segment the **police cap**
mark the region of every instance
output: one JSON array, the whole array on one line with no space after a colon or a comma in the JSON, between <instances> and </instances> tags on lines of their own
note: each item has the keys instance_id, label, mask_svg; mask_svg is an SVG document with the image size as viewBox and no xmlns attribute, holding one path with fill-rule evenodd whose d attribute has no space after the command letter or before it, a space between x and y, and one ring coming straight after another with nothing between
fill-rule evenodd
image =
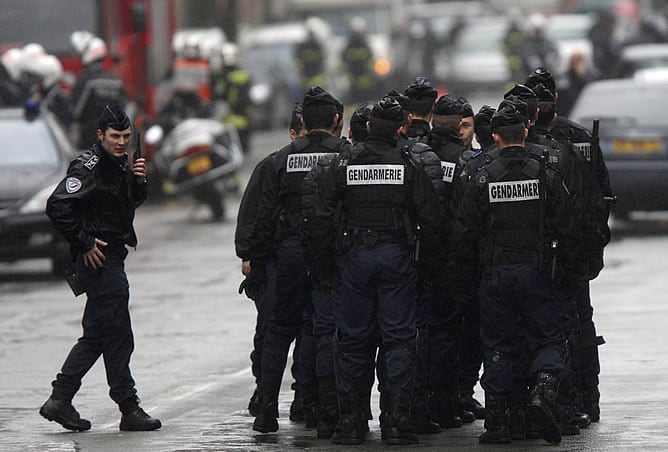
<instances>
[{"instance_id":1,"label":"police cap","mask_svg":"<svg viewBox=\"0 0 668 452\"><path fill-rule=\"evenodd\" d=\"M538 83L534 88L534 92L535 91L539 102L555 102L555 98L553 93L546 87L542 83Z\"/></svg>"},{"instance_id":2,"label":"police cap","mask_svg":"<svg viewBox=\"0 0 668 452\"><path fill-rule=\"evenodd\" d=\"M396 99L387 96L372 106L370 116L384 120L398 122L403 122L404 118L404 115L402 107Z\"/></svg>"},{"instance_id":3,"label":"police cap","mask_svg":"<svg viewBox=\"0 0 668 452\"><path fill-rule=\"evenodd\" d=\"M367 101L365 101L356 108L351 117L350 122L351 125L355 124L365 126L371 114L374 105Z\"/></svg>"},{"instance_id":4,"label":"police cap","mask_svg":"<svg viewBox=\"0 0 668 452\"><path fill-rule=\"evenodd\" d=\"M502 101L497 110L493 115L491 119L491 129L494 131L501 127L510 126L521 124L525 124L522 116L514 104L506 100Z\"/></svg>"},{"instance_id":5,"label":"police cap","mask_svg":"<svg viewBox=\"0 0 668 452\"><path fill-rule=\"evenodd\" d=\"M472 107L468 100L465 97L461 96L457 99L462 105L462 116L465 118L469 117L473 117L474 115Z\"/></svg>"},{"instance_id":6,"label":"police cap","mask_svg":"<svg viewBox=\"0 0 668 452\"><path fill-rule=\"evenodd\" d=\"M459 115L463 115L463 106L460 100L450 95L443 95L435 102L433 114L438 116Z\"/></svg>"},{"instance_id":7,"label":"police cap","mask_svg":"<svg viewBox=\"0 0 668 452\"><path fill-rule=\"evenodd\" d=\"M404 94L412 100L427 101L435 101L438 95L437 90L433 86L430 80L421 76L419 76L405 89Z\"/></svg>"},{"instance_id":8,"label":"police cap","mask_svg":"<svg viewBox=\"0 0 668 452\"><path fill-rule=\"evenodd\" d=\"M515 84L512 88L505 93L503 97L506 98L511 95L516 95L523 99L534 99L537 97L535 92L527 86L523 84Z\"/></svg>"},{"instance_id":9,"label":"police cap","mask_svg":"<svg viewBox=\"0 0 668 452\"><path fill-rule=\"evenodd\" d=\"M105 130L108 128L121 131L125 130L131 127L131 123L129 118L118 101L111 100L104 108L98 120L98 129Z\"/></svg>"},{"instance_id":10,"label":"police cap","mask_svg":"<svg viewBox=\"0 0 668 452\"><path fill-rule=\"evenodd\" d=\"M310 88L305 95L303 102L303 109L314 106L326 106L328 105L333 106L338 110L341 103L337 100L329 93L320 87L319 86L315 86Z\"/></svg>"},{"instance_id":11,"label":"police cap","mask_svg":"<svg viewBox=\"0 0 668 452\"><path fill-rule=\"evenodd\" d=\"M404 95L393 89L389 91L385 96L393 98L397 100L404 110L410 111L410 99L408 96Z\"/></svg>"},{"instance_id":12,"label":"police cap","mask_svg":"<svg viewBox=\"0 0 668 452\"><path fill-rule=\"evenodd\" d=\"M528 76L525 82L525 85L533 89L537 84L541 83L554 94L556 94L556 84L552 73L548 70L542 67L538 67L531 72Z\"/></svg>"},{"instance_id":13,"label":"police cap","mask_svg":"<svg viewBox=\"0 0 668 452\"><path fill-rule=\"evenodd\" d=\"M496 110L492 107L488 105L483 105L480 109L477 114L474 115L474 123L476 127L480 125L490 125L492 117Z\"/></svg>"},{"instance_id":14,"label":"police cap","mask_svg":"<svg viewBox=\"0 0 668 452\"><path fill-rule=\"evenodd\" d=\"M514 105L515 107L524 118L528 119L529 115L529 109L528 105L526 101L520 97L516 95L510 95L501 102L501 106L505 102Z\"/></svg>"}]
</instances>

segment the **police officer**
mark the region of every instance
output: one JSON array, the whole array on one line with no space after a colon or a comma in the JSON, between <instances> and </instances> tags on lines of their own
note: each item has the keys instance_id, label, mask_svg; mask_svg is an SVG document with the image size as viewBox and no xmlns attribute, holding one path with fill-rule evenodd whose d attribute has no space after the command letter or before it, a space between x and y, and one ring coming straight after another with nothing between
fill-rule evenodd
<instances>
[{"instance_id":1,"label":"police officer","mask_svg":"<svg viewBox=\"0 0 668 452\"><path fill-rule=\"evenodd\" d=\"M431 128L430 124L435 101L438 96L437 90L433 86L430 80L419 75L404 91L404 95L409 98L409 110L412 116L411 124L405 134L410 138L417 138L428 135Z\"/></svg>"},{"instance_id":2,"label":"police officer","mask_svg":"<svg viewBox=\"0 0 668 452\"><path fill-rule=\"evenodd\" d=\"M366 34L367 25L365 20L360 17L355 17L351 19L349 26L349 34L345 43L340 57L349 83L349 102L355 102L365 97L374 86L374 80L372 64L373 58L373 53L368 41Z\"/></svg>"},{"instance_id":3,"label":"police officer","mask_svg":"<svg viewBox=\"0 0 668 452\"><path fill-rule=\"evenodd\" d=\"M126 100L126 93L122 82L116 75L105 68L103 63L108 54L106 43L100 38L91 35L81 48L81 61L83 69L76 82L70 95L70 102L73 138L79 149L87 149L97 142L96 129L96 121L107 103L111 100L124 104Z\"/></svg>"},{"instance_id":4,"label":"police officer","mask_svg":"<svg viewBox=\"0 0 668 452\"><path fill-rule=\"evenodd\" d=\"M306 39L297 46L295 50L295 61L300 73L302 86L305 90L312 86L324 86L326 81L324 72L325 62L325 58L322 45L319 40L317 33L325 26L319 18L315 17L309 17L305 22L307 33Z\"/></svg>"},{"instance_id":5,"label":"police officer","mask_svg":"<svg viewBox=\"0 0 668 452\"><path fill-rule=\"evenodd\" d=\"M135 210L146 198L146 176L145 161L142 157L129 164L126 149L131 137L131 125L129 119L118 103L109 103L99 117L97 132L98 142L70 164L67 175L59 184L48 200L46 212L57 230L67 239L76 258L76 275L88 298L83 317L83 335L73 347L52 384L53 390L50 397L40 409L40 414L49 420L58 422L69 430L81 431L90 429L90 422L81 418L71 402L81 385L82 379L102 354L111 396L122 412L120 431L154 430L161 427L160 421L151 417L140 407L129 365L134 343L128 306L129 300L128 282L124 269L124 261L128 252L126 246L136 247L137 238L132 224Z\"/></svg>"},{"instance_id":6,"label":"police officer","mask_svg":"<svg viewBox=\"0 0 668 452\"><path fill-rule=\"evenodd\" d=\"M438 224L440 215L437 197L426 173L416 167L398 150L396 141L405 116L398 101L387 97L375 104L369 119L369 136L366 141L339 155L321 181L314 228L325 245L326 238L334 236L337 226L334 220L338 210L342 211L343 236L337 242L341 253L339 268L340 286L336 307L338 326L336 338L336 380L339 399L340 418L331 441L336 444L358 444L364 441L366 432L360 405L360 390L371 359L367 351L377 326L380 332L387 371L387 384L389 413L384 430L387 444L409 444L418 441L411 430L410 409L416 336L415 309L417 296L416 275L412 246L415 225L420 224L425 233L432 233ZM337 246L329 241L329 255L324 249L322 256L332 255Z\"/></svg>"},{"instance_id":7,"label":"police officer","mask_svg":"<svg viewBox=\"0 0 668 452\"><path fill-rule=\"evenodd\" d=\"M608 220L614 197L610 185L608 173L598 141L598 137L593 137L588 129L558 114L552 125L551 132L554 138L581 153L586 163L584 167L585 174L584 179L585 208L588 213L586 217L584 244L588 266L585 277L577 289L576 301L578 316L578 328L579 332L577 354L575 358L577 391L581 410L588 414L593 422L600 420L600 410L599 403L600 395L598 387L600 368L598 346L605 343L603 337L598 335L593 319L593 309L590 296L589 281L595 279L604 266L603 251L610 239ZM526 79L525 84L530 87L540 82L552 92L558 106L558 93L554 77L547 69L539 67L533 70Z\"/></svg>"},{"instance_id":8,"label":"police officer","mask_svg":"<svg viewBox=\"0 0 668 452\"><path fill-rule=\"evenodd\" d=\"M257 312L256 324L253 342L253 349L250 355L252 364L251 368L257 386L261 379L261 357L265 334L275 301L275 255L258 248L257 237L255 233L256 217L263 185L268 179L267 174L273 155L272 153L259 162L252 171L240 202L235 233L235 248L237 256L242 260L241 272L245 278L240 287L240 294L243 290L247 297L254 301ZM302 106L300 101L293 107L291 124L289 132L291 141L306 134L302 121ZM291 420L303 420L303 409L301 409L301 396L298 390L298 384L294 382L295 397L291 406L290 414ZM259 414L259 392L256 388L249 403L248 410L253 417ZM297 380L297 371L299 347L299 337L297 337L292 368L293 377Z\"/></svg>"},{"instance_id":9,"label":"police officer","mask_svg":"<svg viewBox=\"0 0 668 452\"><path fill-rule=\"evenodd\" d=\"M347 140L339 138L342 125L341 103L319 87L314 87L305 95L303 103L303 121L308 133L292 142L273 155L270 164L266 184L262 191L256 219L256 229L261 250L276 250L276 305L272 312L262 351L262 363L259 413L254 422L253 429L265 433L278 431L278 397L290 343L302 328L305 309L311 309L311 285L304 257L302 227L303 213L302 209L303 179L319 159L329 154L337 153L349 145ZM304 333L309 333L312 344L308 346L304 337L300 359L300 378L301 394L305 404L314 414L317 391L314 370L305 360L314 361L313 355L305 357L305 352L314 352L313 327L304 329ZM311 426L315 427L315 418Z\"/></svg>"},{"instance_id":10,"label":"police officer","mask_svg":"<svg viewBox=\"0 0 668 452\"><path fill-rule=\"evenodd\" d=\"M508 400L514 389L521 355L525 350L529 357L529 371L532 387L527 410L541 425L544 439L551 443L560 443L561 435L553 413L557 387L555 375L563 370L561 347L564 340L556 318L558 310L554 267L557 261L567 268L572 263L572 246L575 241L574 222L563 187L556 173L530 157L523 145L527 132L525 120L513 104L504 101L492 118L492 132L500 152L499 157L471 178L457 212L459 255L463 265L469 265L479 259L483 266L480 287L480 328L485 357L482 385L485 391L486 431L480 437L480 443L508 443L511 439L508 424ZM545 241L560 245L547 256Z\"/></svg>"},{"instance_id":11,"label":"police officer","mask_svg":"<svg viewBox=\"0 0 668 452\"><path fill-rule=\"evenodd\" d=\"M459 97L459 100L462 105L462 119L459 126L459 138L468 150L472 150L473 146L472 144L475 132L474 125L474 115L472 107L468 100L464 97Z\"/></svg>"}]
</instances>

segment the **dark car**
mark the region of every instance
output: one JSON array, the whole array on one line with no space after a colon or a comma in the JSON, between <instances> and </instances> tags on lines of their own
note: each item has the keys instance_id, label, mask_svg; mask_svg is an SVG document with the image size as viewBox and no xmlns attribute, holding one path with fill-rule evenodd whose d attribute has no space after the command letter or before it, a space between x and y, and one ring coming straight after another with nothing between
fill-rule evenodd
<instances>
[{"instance_id":1,"label":"dark car","mask_svg":"<svg viewBox=\"0 0 668 452\"><path fill-rule=\"evenodd\" d=\"M614 194L619 198L613 212L618 216L625 216L631 211L657 211L668 210L668 101L668 80L651 81L628 79L613 79L590 83L583 89L570 114L570 118L591 129L593 119L598 118L600 122L599 136L601 148L609 171L611 184Z\"/></svg>"},{"instance_id":2,"label":"dark car","mask_svg":"<svg viewBox=\"0 0 668 452\"><path fill-rule=\"evenodd\" d=\"M62 236L55 230L45 213L46 201L58 182L64 177L70 160L75 157L75 151L59 123L51 113L43 112L31 118L21 108L0 108L0 138L3 144L0 148L0 261L9 262L32 258L51 258L54 274L61 274L70 260L69 247Z\"/></svg>"}]
</instances>

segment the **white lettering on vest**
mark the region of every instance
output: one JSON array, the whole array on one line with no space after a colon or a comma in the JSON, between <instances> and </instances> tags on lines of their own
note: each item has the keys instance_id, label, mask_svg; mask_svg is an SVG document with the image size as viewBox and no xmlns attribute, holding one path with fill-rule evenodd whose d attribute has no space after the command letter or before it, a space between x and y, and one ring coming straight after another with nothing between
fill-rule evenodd
<instances>
[{"instance_id":1,"label":"white lettering on vest","mask_svg":"<svg viewBox=\"0 0 668 452\"><path fill-rule=\"evenodd\" d=\"M531 180L500 182L493 182L488 185L489 203L504 202L512 202L532 200L537 200L540 198L539 185L539 179L531 179Z\"/></svg>"},{"instance_id":2,"label":"white lettering on vest","mask_svg":"<svg viewBox=\"0 0 668 452\"><path fill-rule=\"evenodd\" d=\"M404 181L404 165L379 164L377 165L349 165L347 168L347 185L403 185Z\"/></svg>"},{"instance_id":3,"label":"white lettering on vest","mask_svg":"<svg viewBox=\"0 0 668 452\"><path fill-rule=\"evenodd\" d=\"M309 172L322 157L333 155L337 155L334 153L299 153L297 154L289 154L287 158L286 172Z\"/></svg>"},{"instance_id":4,"label":"white lettering on vest","mask_svg":"<svg viewBox=\"0 0 668 452\"><path fill-rule=\"evenodd\" d=\"M453 182L456 166L456 163L441 161L441 166L443 170L443 178L442 180L446 182L451 183Z\"/></svg>"}]
</instances>

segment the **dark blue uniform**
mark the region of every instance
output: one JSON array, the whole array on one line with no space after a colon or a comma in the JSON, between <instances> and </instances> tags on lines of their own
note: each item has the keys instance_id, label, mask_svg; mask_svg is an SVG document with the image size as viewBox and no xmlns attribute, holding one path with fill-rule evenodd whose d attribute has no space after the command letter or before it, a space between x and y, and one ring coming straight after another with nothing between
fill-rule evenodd
<instances>
[{"instance_id":1,"label":"dark blue uniform","mask_svg":"<svg viewBox=\"0 0 668 452\"><path fill-rule=\"evenodd\" d=\"M336 429L359 428L346 424L343 419L359 419L360 388L366 385L365 379L370 363L369 344L374 344L379 331L385 360L391 417L395 427L401 430L410 430L410 425L395 425L404 421L409 422L408 415L413 379L416 333L415 314L417 295L417 275L413 255L413 226L418 223L427 231L433 231L440 218L438 199L427 175L399 151L394 140L370 136L365 142L340 155L323 178L320 187L321 194L314 222L322 237L334 235L337 226L333 224L337 210L341 209L344 235L337 240L339 252L340 288L336 298L337 333L336 370L342 420Z\"/></svg>"},{"instance_id":2,"label":"dark blue uniform","mask_svg":"<svg viewBox=\"0 0 668 452\"><path fill-rule=\"evenodd\" d=\"M501 151L498 159L488 164L470 180L457 213L460 249L458 255L470 263L473 256L479 256L482 267L482 276L480 284L480 331L484 347L485 367L482 382L486 397L486 427L488 432L507 429L508 400L518 384L523 384L522 354L527 353L529 378L535 383L534 390L543 395L545 387L554 387L554 376L563 370L562 352L564 341L563 332L558 321L560 311L557 282L552 279L552 263L558 260L564 268L570 268L572 257L569 253L576 241L571 210L559 177L548 168L545 176L541 175L540 164L531 158L523 147L509 147ZM544 241L559 243L559 254L547 254ZM496 442L482 436L481 442ZM540 201L544 189L547 201Z\"/></svg>"},{"instance_id":3,"label":"dark blue uniform","mask_svg":"<svg viewBox=\"0 0 668 452\"><path fill-rule=\"evenodd\" d=\"M128 305L129 299L128 281L124 269L124 260L128 252L125 246L137 246L137 238L132 224L135 210L144 200L146 195L146 184L137 184L126 158L116 159L103 150L98 142L70 164L67 176L58 186L47 202L47 213L54 225L67 239L76 258L76 270L80 281L87 294L87 300L82 322L83 335L73 347L53 385L53 395L64 400L71 400L80 387L82 378L99 358L103 356L111 398L119 405L130 399L134 400L136 395L135 383L131 375L129 364L134 345ZM82 254L95 246L95 237L110 244L102 249L106 258L103 268L84 267Z\"/></svg>"}]
</instances>

